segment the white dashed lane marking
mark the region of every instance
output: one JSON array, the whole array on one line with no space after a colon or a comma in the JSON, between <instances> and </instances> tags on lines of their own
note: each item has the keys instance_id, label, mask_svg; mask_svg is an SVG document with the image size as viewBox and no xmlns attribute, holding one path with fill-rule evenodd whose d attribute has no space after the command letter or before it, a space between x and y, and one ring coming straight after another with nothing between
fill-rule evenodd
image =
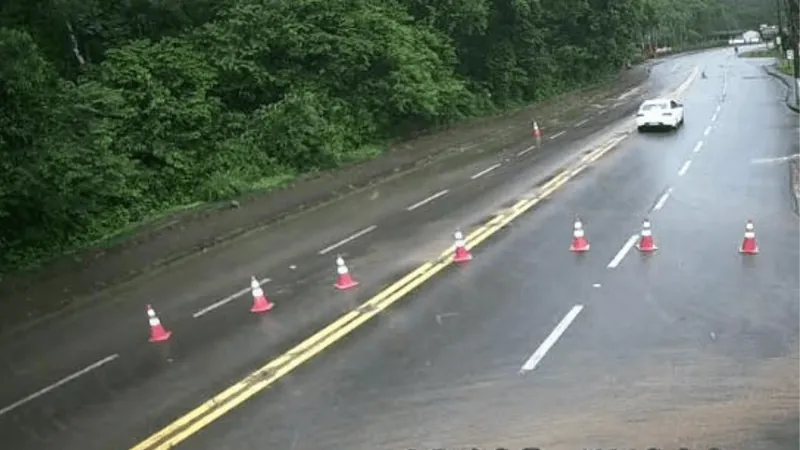
<instances>
[{"instance_id":1,"label":"white dashed lane marking","mask_svg":"<svg viewBox=\"0 0 800 450\"><path fill-rule=\"evenodd\" d=\"M690 166L692 161L690 160L689 160L685 162L678 172L678 176L682 176L685 175L688 170Z\"/></svg>"},{"instance_id":2,"label":"white dashed lane marking","mask_svg":"<svg viewBox=\"0 0 800 450\"><path fill-rule=\"evenodd\" d=\"M669 188L659 199L653 208L653 212L658 211L662 209L671 194L673 189Z\"/></svg>"},{"instance_id":3,"label":"white dashed lane marking","mask_svg":"<svg viewBox=\"0 0 800 450\"><path fill-rule=\"evenodd\" d=\"M431 202L436 199L445 195L450 191L445 189L422 200L406 208L408 211L412 211L422 206Z\"/></svg>"},{"instance_id":4,"label":"white dashed lane marking","mask_svg":"<svg viewBox=\"0 0 800 450\"><path fill-rule=\"evenodd\" d=\"M630 236L623 246L607 266L607 268L612 269L617 267L635 244L638 238L638 234L633 234L635 235Z\"/></svg>"},{"instance_id":5,"label":"white dashed lane marking","mask_svg":"<svg viewBox=\"0 0 800 450\"><path fill-rule=\"evenodd\" d=\"M473 175L471 178L473 180L477 179L501 166L501 163L498 163Z\"/></svg>"},{"instance_id":6,"label":"white dashed lane marking","mask_svg":"<svg viewBox=\"0 0 800 450\"><path fill-rule=\"evenodd\" d=\"M372 225L334 244L319 251L319 255L323 255L341 246L375 230L377 227L376 225Z\"/></svg>"},{"instance_id":7,"label":"white dashed lane marking","mask_svg":"<svg viewBox=\"0 0 800 450\"><path fill-rule=\"evenodd\" d=\"M553 330L523 365L519 373L522 374L529 372L535 369L547 353L555 344L582 310L584 305L575 305L556 326Z\"/></svg>"},{"instance_id":8,"label":"white dashed lane marking","mask_svg":"<svg viewBox=\"0 0 800 450\"><path fill-rule=\"evenodd\" d=\"M1 409L0 410L0 416L7 413L68 383L94 370L119 358L119 354L113 354L102 359L44 388L36 392Z\"/></svg>"},{"instance_id":9,"label":"white dashed lane marking","mask_svg":"<svg viewBox=\"0 0 800 450\"><path fill-rule=\"evenodd\" d=\"M202 316L232 301L242 296L251 291L251 287L247 287L240 290L210 305L198 311L193 314L193 318L197 318ZM272 281L272 280L268 278L263 279L258 281L260 285L266 284Z\"/></svg>"},{"instance_id":10,"label":"white dashed lane marking","mask_svg":"<svg viewBox=\"0 0 800 450\"><path fill-rule=\"evenodd\" d=\"M532 150L536 148L535 144L534 146L531 146L521 151L516 155L518 156L522 156L526 154Z\"/></svg>"}]
</instances>

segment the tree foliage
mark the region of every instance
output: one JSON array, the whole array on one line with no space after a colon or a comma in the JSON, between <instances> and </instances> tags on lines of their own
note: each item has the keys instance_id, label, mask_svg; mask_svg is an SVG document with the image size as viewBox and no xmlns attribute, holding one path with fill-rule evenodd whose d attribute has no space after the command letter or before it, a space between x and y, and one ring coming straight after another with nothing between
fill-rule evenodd
<instances>
[{"instance_id":1,"label":"tree foliage","mask_svg":"<svg viewBox=\"0 0 800 450\"><path fill-rule=\"evenodd\" d=\"M0 116L0 230L0 271L7 271L80 246L177 205L224 198L299 173L331 168L361 158L367 149L418 130L531 102L598 80L640 53L646 37L656 36L663 44L696 42L708 31L733 26L736 17L727 0L411 0L171 0L52 0L39 2L7 0L0 8L0 96L3 106Z\"/></svg>"}]
</instances>

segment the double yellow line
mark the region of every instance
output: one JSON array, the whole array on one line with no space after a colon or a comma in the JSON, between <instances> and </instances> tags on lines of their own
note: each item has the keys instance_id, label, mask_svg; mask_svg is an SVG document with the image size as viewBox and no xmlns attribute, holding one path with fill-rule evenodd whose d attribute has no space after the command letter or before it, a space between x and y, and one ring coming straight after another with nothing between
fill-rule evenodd
<instances>
[{"instance_id":1,"label":"double yellow line","mask_svg":"<svg viewBox=\"0 0 800 450\"><path fill-rule=\"evenodd\" d=\"M344 315L287 352L273 360L136 445L130 450L167 450L174 447L217 419L268 387L297 367L323 351L424 283L452 263L453 245L432 262L428 262L408 274L357 308ZM603 156L625 138L624 135L613 139L585 156L570 170L564 170L536 191L532 197L520 201L506 211L498 214L487 223L472 231L466 238L468 249L473 249L502 228L550 195L592 162Z\"/></svg>"}]
</instances>

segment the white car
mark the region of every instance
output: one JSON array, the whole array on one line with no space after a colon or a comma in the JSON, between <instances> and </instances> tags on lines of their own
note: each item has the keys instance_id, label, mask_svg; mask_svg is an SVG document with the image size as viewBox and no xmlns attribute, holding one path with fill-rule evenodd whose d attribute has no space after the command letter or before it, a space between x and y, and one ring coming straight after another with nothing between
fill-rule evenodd
<instances>
[{"instance_id":1,"label":"white car","mask_svg":"<svg viewBox=\"0 0 800 450\"><path fill-rule=\"evenodd\" d=\"M636 115L636 124L639 131L644 131L645 129L657 127L666 127L676 129L684 123L684 110L683 105L668 99L655 99L645 101L640 107Z\"/></svg>"}]
</instances>

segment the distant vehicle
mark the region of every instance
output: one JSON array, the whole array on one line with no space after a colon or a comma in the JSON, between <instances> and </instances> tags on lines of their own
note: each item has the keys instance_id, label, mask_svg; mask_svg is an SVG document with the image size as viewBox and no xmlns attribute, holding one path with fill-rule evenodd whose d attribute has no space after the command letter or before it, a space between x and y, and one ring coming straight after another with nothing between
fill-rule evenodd
<instances>
[{"instance_id":1,"label":"distant vehicle","mask_svg":"<svg viewBox=\"0 0 800 450\"><path fill-rule=\"evenodd\" d=\"M684 121L684 110L683 105L672 100L660 98L644 101L640 107L636 115L636 124L639 131L641 132L651 128L666 128L677 129Z\"/></svg>"}]
</instances>

